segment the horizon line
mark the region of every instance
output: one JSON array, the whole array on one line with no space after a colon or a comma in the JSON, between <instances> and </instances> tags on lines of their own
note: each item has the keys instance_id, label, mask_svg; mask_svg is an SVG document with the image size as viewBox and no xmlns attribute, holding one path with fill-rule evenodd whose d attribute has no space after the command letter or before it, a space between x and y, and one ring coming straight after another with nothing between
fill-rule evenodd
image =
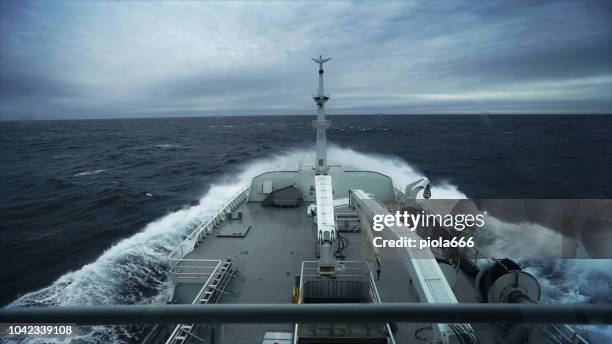
<instances>
[{"instance_id":1,"label":"horizon line","mask_svg":"<svg viewBox=\"0 0 612 344\"><path fill-rule=\"evenodd\" d=\"M216 115L212 114L169 116L165 115L159 116L128 116L106 117L71 117L39 118L34 117L28 118L11 118L5 119L0 117L0 122L15 122L38 121L55 121L100 120L118 120L141 119L173 119L202 118L239 117L294 117L316 116L316 114L254 114L250 115L238 114L230 114ZM472 113L381 113L347 113L325 114L328 116L611 116L612 112L587 112L565 113L540 112L528 113L524 112L518 113L507 112L499 113L490 112Z\"/></svg>"}]
</instances>

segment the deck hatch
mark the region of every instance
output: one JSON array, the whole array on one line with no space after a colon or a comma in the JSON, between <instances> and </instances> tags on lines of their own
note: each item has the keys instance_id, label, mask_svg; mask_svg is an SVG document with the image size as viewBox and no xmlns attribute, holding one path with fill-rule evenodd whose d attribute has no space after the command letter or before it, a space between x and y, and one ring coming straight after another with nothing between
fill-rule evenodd
<instances>
[{"instance_id":1,"label":"deck hatch","mask_svg":"<svg viewBox=\"0 0 612 344\"><path fill-rule=\"evenodd\" d=\"M238 224L234 224L236 225L229 224L221 229L217 234L216 236L219 237L245 237L248 233L251 228L251 225L245 226L247 225Z\"/></svg>"}]
</instances>

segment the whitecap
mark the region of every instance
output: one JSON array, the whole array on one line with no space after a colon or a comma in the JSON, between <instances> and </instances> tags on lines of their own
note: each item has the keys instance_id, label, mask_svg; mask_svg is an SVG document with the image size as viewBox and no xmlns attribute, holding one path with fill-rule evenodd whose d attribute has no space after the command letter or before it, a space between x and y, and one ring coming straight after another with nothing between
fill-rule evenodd
<instances>
[{"instance_id":1,"label":"whitecap","mask_svg":"<svg viewBox=\"0 0 612 344\"><path fill-rule=\"evenodd\" d=\"M89 170L77 173L73 175L74 177L87 176L98 174L106 171L106 169L97 169L95 170Z\"/></svg>"},{"instance_id":2,"label":"whitecap","mask_svg":"<svg viewBox=\"0 0 612 344\"><path fill-rule=\"evenodd\" d=\"M159 148L164 149L176 149L181 148L181 146L177 144L158 144L153 146Z\"/></svg>"}]
</instances>

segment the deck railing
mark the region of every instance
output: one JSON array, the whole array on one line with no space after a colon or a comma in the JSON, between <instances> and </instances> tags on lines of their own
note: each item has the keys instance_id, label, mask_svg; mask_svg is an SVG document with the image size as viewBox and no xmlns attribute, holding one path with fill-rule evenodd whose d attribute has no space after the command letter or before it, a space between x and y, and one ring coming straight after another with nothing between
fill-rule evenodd
<instances>
[{"instance_id":1,"label":"deck railing","mask_svg":"<svg viewBox=\"0 0 612 344\"><path fill-rule=\"evenodd\" d=\"M170 259L170 264L169 277L172 281L189 283L204 282L214 273L221 263L221 260L201 259Z\"/></svg>"},{"instance_id":2,"label":"deck railing","mask_svg":"<svg viewBox=\"0 0 612 344\"><path fill-rule=\"evenodd\" d=\"M169 256L171 262L183 259L188 254L192 252L196 244L206 237L211 232L214 227L224 221L227 214L234 210L239 205L247 200L248 196L248 192L250 188L250 184L248 184L226 201L223 204L218 210L204 220L178 245L176 249L171 252Z\"/></svg>"},{"instance_id":3,"label":"deck railing","mask_svg":"<svg viewBox=\"0 0 612 344\"><path fill-rule=\"evenodd\" d=\"M192 302L192 304L206 305L211 304L216 304L224 294L229 294L228 287L231 279L237 274L231 258L227 257L222 260L212 261L209 262L216 262L209 273L204 284ZM202 338L198 335L207 328L208 324L203 322L192 323L178 324L174 329L166 341L166 344L182 344L189 343L192 338L197 342L202 342Z\"/></svg>"},{"instance_id":4,"label":"deck railing","mask_svg":"<svg viewBox=\"0 0 612 344\"><path fill-rule=\"evenodd\" d=\"M571 327L567 325L553 324L549 324L547 325L542 325L540 330L543 330L545 334L550 341L555 344L590 344L587 340L579 334Z\"/></svg>"},{"instance_id":5,"label":"deck railing","mask_svg":"<svg viewBox=\"0 0 612 344\"><path fill-rule=\"evenodd\" d=\"M342 267L337 270L333 280L336 281L362 281L367 288L367 295L371 303L380 304L381 300L377 286L368 263L361 261L342 261L338 264ZM318 261L302 261L300 283L300 294L299 305L304 303L305 286L306 282L318 280L327 280L319 274ZM389 344L396 344L390 325L386 322L384 322L385 329ZM300 324L296 323L293 331L294 335L294 343L298 343L298 337L300 329Z\"/></svg>"}]
</instances>

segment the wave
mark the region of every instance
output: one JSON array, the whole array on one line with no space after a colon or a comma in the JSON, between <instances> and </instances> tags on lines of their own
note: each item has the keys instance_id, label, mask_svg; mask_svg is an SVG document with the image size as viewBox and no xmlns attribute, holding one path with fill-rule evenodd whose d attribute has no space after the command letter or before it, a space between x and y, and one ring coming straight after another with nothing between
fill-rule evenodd
<instances>
[{"instance_id":1,"label":"wave","mask_svg":"<svg viewBox=\"0 0 612 344\"><path fill-rule=\"evenodd\" d=\"M583 303L606 304L612 303L612 266L612 259L572 259L570 260L550 260L522 262L526 271L534 275L538 280L542 288L542 303L557 303L562 304ZM609 342L612 338L612 325L580 325L575 327L589 337L593 343L600 343Z\"/></svg>"},{"instance_id":2,"label":"wave","mask_svg":"<svg viewBox=\"0 0 612 344\"><path fill-rule=\"evenodd\" d=\"M380 172L392 178L394 183L400 190L404 190L407 184L425 176L424 174L416 169L400 158L392 156L359 153L353 150L332 145L328 151L328 159L331 161L337 161L362 170L371 170ZM457 186L444 182L437 184L432 184L432 198L437 199L464 199L468 197L459 190ZM315 161L313 152L308 161Z\"/></svg>"},{"instance_id":3,"label":"wave","mask_svg":"<svg viewBox=\"0 0 612 344\"><path fill-rule=\"evenodd\" d=\"M486 226L478 230L478 248L485 256L492 257L506 257L514 259L520 257L527 259L531 258L550 259L558 256L561 251L562 234L542 225L535 223L524 222L518 223L508 223L500 220L488 214L485 218Z\"/></svg>"},{"instance_id":4,"label":"wave","mask_svg":"<svg viewBox=\"0 0 612 344\"><path fill-rule=\"evenodd\" d=\"M281 169L296 163L309 163L314 161L314 152L310 150L296 150L243 164L233 173L227 174L210 187L208 191L197 204L168 214L148 224L138 233L129 238L120 241L108 249L93 262L84 266L79 270L66 273L49 286L34 292L27 293L11 303L8 307L28 306L130 304L153 304L166 302L170 296L171 284L167 279L168 255L200 221L219 209L229 195L235 194L255 176L270 170ZM395 157L360 153L352 150L331 145L328 151L330 161L337 161L359 169L378 171L392 177L398 188L403 189L407 184L425 175L404 161ZM72 339L94 342L125 342L134 341L142 337L145 328L136 326L94 326L92 327L80 327ZM454 199L467 197L456 186L444 182L432 186L433 198Z\"/></svg>"}]
</instances>

